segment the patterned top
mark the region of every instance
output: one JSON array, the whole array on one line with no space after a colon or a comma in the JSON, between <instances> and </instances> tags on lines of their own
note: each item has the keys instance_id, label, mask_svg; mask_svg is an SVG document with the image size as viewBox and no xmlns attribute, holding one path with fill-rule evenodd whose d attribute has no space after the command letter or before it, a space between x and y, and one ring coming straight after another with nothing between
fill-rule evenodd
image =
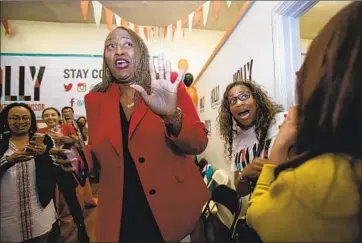
<instances>
[{"instance_id":1,"label":"patterned top","mask_svg":"<svg viewBox=\"0 0 362 243\"><path fill-rule=\"evenodd\" d=\"M56 219L56 214L53 201L52 199L45 209L41 205L38 196L36 185L36 181L35 160L33 159L28 161L15 164L6 171L1 179L1 207L0 213L1 221L0 228L1 226L0 242L19 242L31 239L42 235L50 231ZM10 155L17 151L16 146L10 142L9 147L4 156Z\"/></svg>"},{"instance_id":2,"label":"patterned top","mask_svg":"<svg viewBox=\"0 0 362 243\"><path fill-rule=\"evenodd\" d=\"M231 171L242 171L247 165L251 163L256 155L257 150L259 145L257 137L255 131L254 127L244 131L239 128L238 132L233 139L232 154L232 160ZM272 146L277 135L279 131L279 127L283 122L288 112L280 112L275 115L274 120L270 125L268 131L265 146L261 152L259 157L264 158L268 158L270 154Z\"/></svg>"}]
</instances>

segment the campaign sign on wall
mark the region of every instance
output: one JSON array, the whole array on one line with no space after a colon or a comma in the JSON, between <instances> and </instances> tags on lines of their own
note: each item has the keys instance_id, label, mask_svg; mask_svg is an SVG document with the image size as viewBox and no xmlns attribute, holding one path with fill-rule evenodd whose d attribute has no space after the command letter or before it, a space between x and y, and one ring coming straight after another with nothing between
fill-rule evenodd
<instances>
[{"instance_id":1,"label":"campaign sign on wall","mask_svg":"<svg viewBox=\"0 0 362 243\"><path fill-rule=\"evenodd\" d=\"M102 74L102 56L98 55L80 55L46 54L22 54L0 53L1 57L0 84L0 111L8 104L15 102L21 102L29 104L35 112L37 119L41 119L41 114L45 107L54 107L60 109L65 106L69 106L73 107L76 116L85 116L84 97L97 83L101 82Z\"/></svg>"}]
</instances>

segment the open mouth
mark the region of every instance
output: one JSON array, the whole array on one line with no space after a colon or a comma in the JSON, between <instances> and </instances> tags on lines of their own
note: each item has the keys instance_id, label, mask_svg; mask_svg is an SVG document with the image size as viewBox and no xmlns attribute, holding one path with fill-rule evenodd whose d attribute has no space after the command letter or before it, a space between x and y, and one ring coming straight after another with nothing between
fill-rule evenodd
<instances>
[{"instance_id":1,"label":"open mouth","mask_svg":"<svg viewBox=\"0 0 362 243\"><path fill-rule=\"evenodd\" d=\"M115 62L115 67L119 69L125 69L129 67L130 63L129 61L123 58L117 58Z\"/></svg>"},{"instance_id":2,"label":"open mouth","mask_svg":"<svg viewBox=\"0 0 362 243\"><path fill-rule=\"evenodd\" d=\"M239 115L241 119L248 119L250 116L250 111L248 110L247 110L240 112Z\"/></svg>"}]
</instances>

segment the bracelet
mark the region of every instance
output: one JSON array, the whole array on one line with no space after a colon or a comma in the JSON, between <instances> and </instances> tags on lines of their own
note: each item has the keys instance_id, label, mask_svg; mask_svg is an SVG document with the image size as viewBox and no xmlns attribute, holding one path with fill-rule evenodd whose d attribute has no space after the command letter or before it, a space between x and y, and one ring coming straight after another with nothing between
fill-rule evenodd
<instances>
[{"instance_id":1,"label":"bracelet","mask_svg":"<svg viewBox=\"0 0 362 243\"><path fill-rule=\"evenodd\" d=\"M167 116L163 117L163 122L167 125L172 125L180 121L182 117L182 111L178 106L176 112L176 113L170 116Z\"/></svg>"}]
</instances>

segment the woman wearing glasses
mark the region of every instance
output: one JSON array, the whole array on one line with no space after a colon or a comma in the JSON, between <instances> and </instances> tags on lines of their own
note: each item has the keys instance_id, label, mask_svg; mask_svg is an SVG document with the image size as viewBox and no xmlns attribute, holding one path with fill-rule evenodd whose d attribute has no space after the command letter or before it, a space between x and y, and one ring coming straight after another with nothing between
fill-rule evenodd
<instances>
[{"instance_id":1,"label":"woman wearing glasses","mask_svg":"<svg viewBox=\"0 0 362 243\"><path fill-rule=\"evenodd\" d=\"M287 114L281 111L281 106L275 104L259 86L253 82L249 81L237 81L228 85L224 93L218 119L221 134L225 142L225 152L229 160L231 160L231 168L235 176L234 180L236 188L240 196L245 196L251 192L253 186L256 182L264 163L268 158L271 146L279 130L279 126L284 120Z\"/></svg>"},{"instance_id":2,"label":"woman wearing glasses","mask_svg":"<svg viewBox=\"0 0 362 243\"><path fill-rule=\"evenodd\" d=\"M55 183L49 170L53 162L64 163L59 160L54 162L49 152L53 145L51 139L47 136L41 136L35 133L37 129L35 114L28 105L21 103L12 103L5 108L0 114L0 180L1 184L0 211L1 227L0 242L31 242L38 243L47 241L56 218L53 200Z\"/></svg>"}]
</instances>

